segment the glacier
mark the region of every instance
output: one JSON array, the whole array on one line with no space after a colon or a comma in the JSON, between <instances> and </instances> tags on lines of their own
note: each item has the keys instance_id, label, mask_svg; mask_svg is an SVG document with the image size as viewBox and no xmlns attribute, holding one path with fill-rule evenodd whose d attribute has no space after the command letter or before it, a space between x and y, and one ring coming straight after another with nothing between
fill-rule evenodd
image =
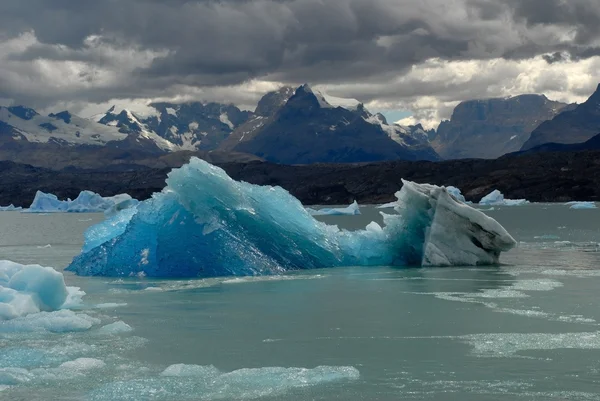
<instances>
[{"instance_id":1,"label":"glacier","mask_svg":"<svg viewBox=\"0 0 600 401\"><path fill-rule=\"evenodd\" d=\"M343 208L325 208L317 210L310 208L305 208L309 213L314 216L331 215L361 215L358 203L355 201L350 205Z\"/></svg>"},{"instance_id":2,"label":"glacier","mask_svg":"<svg viewBox=\"0 0 600 401\"><path fill-rule=\"evenodd\" d=\"M503 194L499 190L495 190L490 193L482 198L479 203L480 205L507 206L517 206L531 203L527 199L505 199Z\"/></svg>"},{"instance_id":3,"label":"glacier","mask_svg":"<svg viewBox=\"0 0 600 401\"><path fill-rule=\"evenodd\" d=\"M445 188L405 181L402 190L397 193L396 215L384 215L384 228L372 221L364 230L348 231L315 220L297 199L280 187L260 186L233 180L221 169L197 158L192 158L189 163L169 173L164 190L133 208L127 209L88 229L82 251L66 269L82 275L117 276L183 277L245 276L282 273L291 270L346 266L441 266L498 264L500 252L513 248L516 242L501 225L491 218L451 197Z\"/></svg>"},{"instance_id":4,"label":"glacier","mask_svg":"<svg viewBox=\"0 0 600 401\"><path fill-rule=\"evenodd\" d=\"M109 211L112 208L122 209L134 205L137 201L127 194L121 194L110 197L104 197L91 191L86 190L81 192L76 199L59 200L56 195L37 191L34 199L30 207L23 212L32 213L53 213L57 212L84 213L88 212L92 213ZM123 206L119 208L119 205Z\"/></svg>"}]
</instances>

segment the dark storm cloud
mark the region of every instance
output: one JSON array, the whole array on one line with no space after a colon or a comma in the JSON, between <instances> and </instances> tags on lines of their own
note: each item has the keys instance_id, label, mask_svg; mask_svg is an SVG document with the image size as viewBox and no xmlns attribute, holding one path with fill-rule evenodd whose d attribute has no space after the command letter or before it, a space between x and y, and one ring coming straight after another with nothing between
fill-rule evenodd
<instances>
[{"instance_id":1,"label":"dark storm cloud","mask_svg":"<svg viewBox=\"0 0 600 401\"><path fill-rule=\"evenodd\" d=\"M4 40L32 31L39 43L12 51L4 59L15 63L35 60L70 61L87 64L88 70L80 73L82 82L90 84L70 87L67 81L59 89L39 87L38 98L59 99L64 96L89 101L100 101L116 97L156 96L173 90L174 86L210 87L233 85L255 78L295 83L306 82L328 84L360 80L381 82L394 74L401 75L413 66L429 59L458 60L502 58L522 60L541 55L549 62L557 62L564 58L577 59L597 56L600 33L600 2L595 0L462 0L451 2L444 0L266 0L190 1L180 0L1 0L0 5L0 37ZM15 74L2 73L11 66L0 59L0 97L18 97L21 85L14 82ZM120 65L123 54L116 55L107 48L117 51L156 52L161 54L139 66L127 58L129 70ZM107 81L99 70L113 68L117 77ZM97 41L90 45L90 37Z\"/></svg>"}]
</instances>

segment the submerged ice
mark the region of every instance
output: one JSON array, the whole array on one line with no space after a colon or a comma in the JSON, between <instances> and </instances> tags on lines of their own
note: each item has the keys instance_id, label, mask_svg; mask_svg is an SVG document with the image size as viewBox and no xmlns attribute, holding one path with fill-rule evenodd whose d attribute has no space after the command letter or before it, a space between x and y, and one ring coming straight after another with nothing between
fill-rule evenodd
<instances>
[{"instance_id":1,"label":"submerged ice","mask_svg":"<svg viewBox=\"0 0 600 401\"><path fill-rule=\"evenodd\" d=\"M231 275L255 275L280 273L288 270L346 266L408 265L439 266L497 264L501 252L515 246L515 240L495 220L451 197L445 188L425 184L421 185L405 181L394 208L398 215L384 215L384 228L372 222L363 230L351 232L316 221L297 199L280 187L259 186L233 180L221 169L193 157L190 163L169 173L165 190L132 208L117 214L87 231L82 252L67 269L82 275L126 276L139 274L157 277L205 277Z\"/></svg>"},{"instance_id":2,"label":"submerged ice","mask_svg":"<svg viewBox=\"0 0 600 401\"><path fill-rule=\"evenodd\" d=\"M60 212L80 213L89 212L93 213L114 210L116 211L134 206L137 201L127 194L121 194L110 197L103 197L96 193L87 190L81 192L76 199L59 200L56 195L37 191L34 199L30 207L26 212L37 213Z\"/></svg>"}]
</instances>

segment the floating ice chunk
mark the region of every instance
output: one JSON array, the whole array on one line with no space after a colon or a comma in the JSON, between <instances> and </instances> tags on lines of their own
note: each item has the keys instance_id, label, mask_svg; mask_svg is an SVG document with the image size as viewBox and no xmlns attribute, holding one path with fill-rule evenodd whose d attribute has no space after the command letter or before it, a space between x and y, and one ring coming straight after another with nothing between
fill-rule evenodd
<instances>
[{"instance_id":1,"label":"floating ice chunk","mask_svg":"<svg viewBox=\"0 0 600 401\"><path fill-rule=\"evenodd\" d=\"M168 366L161 374L161 376L172 377L198 377L217 376L221 374L221 373L217 368L212 365L206 366L196 365L178 364Z\"/></svg>"},{"instance_id":2,"label":"floating ice chunk","mask_svg":"<svg viewBox=\"0 0 600 401\"><path fill-rule=\"evenodd\" d=\"M569 202L565 205L569 205L571 210L572 209L595 209L597 208L595 203L591 201L572 201L574 202Z\"/></svg>"},{"instance_id":3,"label":"floating ice chunk","mask_svg":"<svg viewBox=\"0 0 600 401\"><path fill-rule=\"evenodd\" d=\"M62 363L59 367L59 369L73 370L80 371L85 371L89 370L102 368L106 366L105 362L101 360L93 358L78 358L78 359Z\"/></svg>"},{"instance_id":4,"label":"floating ice chunk","mask_svg":"<svg viewBox=\"0 0 600 401\"><path fill-rule=\"evenodd\" d=\"M497 264L500 252L511 249L516 243L501 225L486 215L456 200L442 187L405 181L402 190L397 193L396 215L384 215L385 228L370 225L368 229L350 232L316 221L297 199L280 187L259 186L233 180L221 169L193 157L190 163L169 173L165 190L130 210L123 211L110 220L90 228L86 234L82 253L75 258L68 269L82 275L129 276L142 274L151 277L205 277L235 275L239 276L281 273L290 270L341 266L416 265L433 266Z\"/></svg>"},{"instance_id":5,"label":"floating ice chunk","mask_svg":"<svg viewBox=\"0 0 600 401\"><path fill-rule=\"evenodd\" d=\"M93 326L99 324L101 320L82 313L76 313L70 310L61 310L53 312L47 312L33 313L22 317L18 317L8 321L0 322L0 332L38 332L45 331L58 333L69 332L84 331L88 330Z\"/></svg>"},{"instance_id":6,"label":"floating ice chunk","mask_svg":"<svg viewBox=\"0 0 600 401\"><path fill-rule=\"evenodd\" d=\"M378 209L393 208L397 205L397 201L392 201L394 202L391 202L383 204L377 206Z\"/></svg>"},{"instance_id":7,"label":"floating ice chunk","mask_svg":"<svg viewBox=\"0 0 600 401\"><path fill-rule=\"evenodd\" d=\"M34 213L63 212L83 213L88 212L92 213L103 212L114 207L118 210L124 209L130 207L136 203L128 194L121 194L105 198L91 191L82 191L75 200L59 200L55 194L48 194L41 191L37 191L34 200L29 208L25 212ZM120 204L124 204L118 208L116 206Z\"/></svg>"},{"instance_id":8,"label":"floating ice chunk","mask_svg":"<svg viewBox=\"0 0 600 401\"><path fill-rule=\"evenodd\" d=\"M36 312L57 310L65 303L68 293L62 274L49 267L45 267L37 265L23 265L9 261L0 261L0 321L14 318Z\"/></svg>"},{"instance_id":9,"label":"floating ice chunk","mask_svg":"<svg viewBox=\"0 0 600 401\"><path fill-rule=\"evenodd\" d=\"M132 332L133 328L129 325L122 321L119 321L106 325L100 328L96 331L96 334L101 335L114 335L124 333Z\"/></svg>"},{"instance_id":10,"label":"floating ice chunk","mask_svg":"<svg viewBox=\"0 0 600 401\"><path fill-rule=\"evenodd\" d=\"M101 303L103 304L98 304L97 303L96 308L101 309L111 309L118 308L123 306L127 306L127 303Z\"/></svg>"},{"instance_id":11,"label":"floating ice chunk","mask_svg":"<svg viewBox=\"0 0 600 401\"><path fill-rule=\"evenodd\" d=\"M19 368L7 367L9 368L0 368L0 385L18 385L18 384L31 381L34 377L27 369Z\"/></svg>"},{"instance_id":12,"label":"floating ice chunk","mask_svg":"<svg viewBox=\"0 0 600 401\"><path fill-rule=\"evenodd\" d=\"M314 216L321 215L361 215L358 203L355 200L352 204L344 208L325 208L317 210L310 208L305 208L309 213Z\"/></svg>"},{"instance_id":13,"label":"floating ice chunk","mask_svg":"<svg viewBox=\"0 0 600 401\"><path fill-rule=\"evenodd\" d=\"M22 207L16 207L12 204L11 204L7 206L0 206L0 211L18 211L22 210Z\"/></svg>"},{"instance_id":14,"label":"floating ice chunk","mask_svg":"<svg viewBox=\"0 0 600 401\"><path fill-rule=\"evenodd\" d=\"M106 366L105 362L101 360L93 358L79 358L75 360L65 362L54 368L39 368L28 370L27 369L14 367L0 368L0 385L16 385L37 380L43 381L54 380L68 380L78 376L82 376L87 372L91 370L100 369Z\"/></svg>"},{"instance_id":15,"label":"floating ice chunk","mask_svg":"<svg viewBox=\"0 0 600 401\"><path fill-rule=\"evenodd\" d=\"M274 398L295 389L312 387L325 384L354 380L360 378L360 373L356 368L349 366L320 366L312 369L296 368L268 367L249 369L241 369L227 373L221 372L213 366L181 365L171 365L159 377L109 383L95 390L88 396L91 401L113 401L137 399L198 399L199 394L202 400L227 400L256 399L265 397Z\"/></svg>"},{"instance_id":16,"label":"floating ice chunk","mask_svg":"<svg viewBox=\"0 0 600 401\"><path fill-rule=\"evenodd\" d=\"M458 200L464 203L466 203L466 200L464 196L462 195L461 190L453 186L447 186L446 189L448 193Z\"/></svg>"},{"instance_id":17,"label":"floating ice chunk","mask_svg":"<svg viewBox=\"0 0 600 401\"><path fill-rule=\"evenodd\" d=\"M503 194L498 190L494 190L489 194L485 196L480 200L479 205L494 205L515 206L531 203L525 199L505 199Z\"/></svg>"}]
</instances>

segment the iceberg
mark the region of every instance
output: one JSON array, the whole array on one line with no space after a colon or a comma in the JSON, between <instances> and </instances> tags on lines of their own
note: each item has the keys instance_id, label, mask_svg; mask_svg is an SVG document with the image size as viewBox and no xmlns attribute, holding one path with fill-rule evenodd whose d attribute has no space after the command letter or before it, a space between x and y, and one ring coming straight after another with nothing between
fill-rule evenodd
<instances>
[{"instance_id":1,"label":"iceberg","mask_svg":"<svg viewBox=\"0 0 600 401\"><path fill-rule=\"evenodd\" d=\"M457 201L442 187L405 181L402 190L397 193L396 215L384 215L384 228L372 221L364 230L350 232L315 220L297 199L280 187L260 186L233 180L223 170L197 158L192 158L189 164L169 172L165 189L131 209L127 209L88 229L81 254L75 257L67 269L81 275L112 276L187 277L250 276L281 273L291 270L346 266L437 266L497 264L501 252L511 249L517 243L500 224L483 213Z\"/></svg>"},{"instance_id":2,"label":"iceberg","mask_svg":"<svg viewBox=\"0 0 600 401\"><path fill-rule=\"evenodd\" d=\"M93 213L100 212L104 212L110 209L119 207L118 210L134 206L137 201L127 194L121 194L111 197L103 197L91 191L82 191L75 200L68 199L60 201L56 195L37 191L34 199L29 209L24 212L35 213L62 212L79 213L84 213L88 212Z\"/></svg>"},{"instance_id":3,"label":"iceberg","mask_svg":"<svg viewBox=\"0 0 600 401\"><path fill-rule=\"evenodd\" d=\"M466 199L465 198L462 194L460 189L453 186L447 186L446 189L449 194L453 196L459 201L466 203Z\"/></svg>"},{"instance_id":4,"label":"iceberg","mask_svg":"<svg viewBox=\"0 0 600 401\"><path fill-rule=\"evenodd\" d=\"M7 206L0 206L0 211L18 211L22 210L22 207L16 207L12 204L11 204Z\"/></svg>"},{"instance_id":5,"label":"iceberg","mask_svg":"<svg viewBox=\"0 0 600 401\"><path fill-rule=\"evenodd\" d=\"M0 320L7 320L26 315L43 311L57 311L67 300L69 294L62 274L49 267L45 267L38 265L23 265L6 260L0 262Z\"/></svg>"},{"instance_id":6,"label":"iceberg","mask_svg":"<svg viewBox=\"0 0 600 401\"><path fill-rule=\"evenodd\" d=\"M352 204L344 208L325 208L317 210L310 208L305 208L309 213L314 216L329 215L361 215L358 203L355 200Z\"/></svg>"},{"instance_id":7,"label":"iceberg","mask_svg":"<svg viewBox=\"0 0 600 401\"><path fill-rule=\"evenodd\" d=\"M595 209L597 208L595 203L591 201L574 201L564 204L570 206L570 209Z\"/></svg>"},{"instance_id":8,"label":"iceberg","mask_svg":"<svg viewBox=\"0 0 600 401\"><path fill-rule=\"evenodd\" d=\"M520 205L529 204L530 202L525 199L505 199L503 194L499 190L495 190L490 193L482 198L479 203L481 205L517 206Z\"/></svg>"}]
</instances>

